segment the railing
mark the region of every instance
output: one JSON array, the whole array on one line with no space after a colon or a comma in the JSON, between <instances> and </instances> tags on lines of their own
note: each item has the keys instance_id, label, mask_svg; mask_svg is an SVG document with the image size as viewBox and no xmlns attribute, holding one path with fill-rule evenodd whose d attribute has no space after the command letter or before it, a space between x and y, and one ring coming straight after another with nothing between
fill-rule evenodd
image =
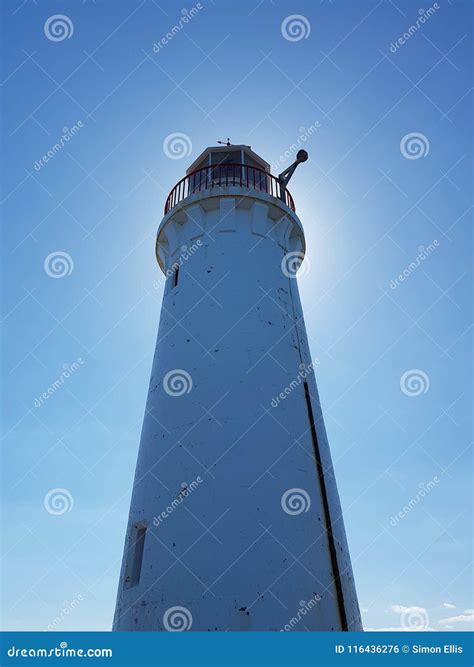
<instances>
[{"instance_id":1,"label":"railing","mask_svg":"<svg viewBox=\"0 0 474 667\"><path fill-rule=\"evenodd\" d=\"M282 186L278 179L269 173L259 168L241 164L223 164L219 165L209 166L197 170L189 174L176 184L168 196L165 206L165 215L181 201L192 194L217 187L224 187L235 186L263 192L281 200L291 209L295 211L293 198L286 188Z\"/></svg>"}]
</instances>

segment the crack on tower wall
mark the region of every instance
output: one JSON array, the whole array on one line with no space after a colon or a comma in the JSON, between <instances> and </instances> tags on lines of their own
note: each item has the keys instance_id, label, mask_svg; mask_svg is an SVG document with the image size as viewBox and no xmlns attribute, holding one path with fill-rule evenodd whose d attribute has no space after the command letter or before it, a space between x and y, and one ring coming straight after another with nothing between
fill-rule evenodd
<instances>
[{"instance_id":1,"label":"crack on tower wall","mask_svg":"<svg viewBox=\"0 0 474 667\"><path fill-rule=\"evenodd\" d=\"M332 528L332 523L329 502L324 473L312 406L308 383L305 381L303 384L307 411L310 424L310 430L316 467L322 501L331 563L333 573L342 631L349 631L341 580L341 575L337 556L336 543ZM301 347L301 342L298 329L299 325L293 296L293 291L291 283L291 278L288 278L292 313L298 347L297 347L300 360L300 364L304 363Z\"/></svg>"},{"instance_id":2,"label":"crack on tower wall","mask_svg":"<svg viewBox=\"0 0 474 667\"><path fill-rule=\"evenodd\" d=\"M316 461L317 471L322 499L331 561L334 577L334 581L338 603L342 629L344 631L348 631L348 626L341 581L341 576L337 556L335 540L332 529L332 524L324 473L314 419L308 383L304 381L304 390L307 410L310 423L311 434L314 452Z\"/></svg>"}]
</instances>

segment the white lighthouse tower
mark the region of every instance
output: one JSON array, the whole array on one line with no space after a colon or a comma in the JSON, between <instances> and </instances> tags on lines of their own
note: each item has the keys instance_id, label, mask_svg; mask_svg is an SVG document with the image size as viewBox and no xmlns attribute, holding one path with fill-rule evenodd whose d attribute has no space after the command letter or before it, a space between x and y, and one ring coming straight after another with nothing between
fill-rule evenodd
<instances>
[{"instance_id":1,"label":"white lighthouse tower","mask_svg":"<svg viewBox=\"0 0 474 667\"><path fill-rule=\"evenodd\" d=\"M114 621L114 630L163 631L321 631L362 629L346 537L295 276L305 252L305 235L286 184L296 164L278 178L271 175L269 165L248 147L227 145L205 149L170 193L157 236L156 255L166 280L158 335L138 457ZM302 151L296 163L306 158Z\"/></svg>"}]
</instances>

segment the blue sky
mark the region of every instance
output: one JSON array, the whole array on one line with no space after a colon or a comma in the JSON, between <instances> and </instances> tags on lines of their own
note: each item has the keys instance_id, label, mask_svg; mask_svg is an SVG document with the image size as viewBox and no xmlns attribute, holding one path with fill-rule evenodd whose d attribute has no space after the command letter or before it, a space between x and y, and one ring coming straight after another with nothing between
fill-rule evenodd
<instances>
[{"instance_id":1,"label":"blue sky","mask_svg":"<svg viewBox=\"0 0 474 667\"><path fill-rule=\"evenodd\" d=\"M420 7L416 2L243 1L238 3L202 1L193 18L156 52L152 48L179 22L184 6L167 0L46 2L3 2L3 345L3 628L45 630L58 616L60 630L110 629L133 476L162 295L154 252L154 237L167 193L203 149L221 139L248 144L271 164L298 142L310 152L310 160L297 171L290 188L306 233L308 268L299 282L313 356L319 358L317 377L337 477L364 624L368 628L399 628L419 622L434 629L469 629L472 610L471 366L472 288L470 120L472 116L472 7L469 2L443 1L394 53L390 48L418 20ZM45 21L55 14L67 15L69 37L55 41L45 35ZM187 135L187 156L171 160L162 146L173 132ZM282 21L294 13L304 18L302 39L285 39ZM53 515L44 508L47 493L62 488L68 512ZM64 252L65 277L52 279L51 253ZM73 134L48 162L34 166L74 126ZM62 385L37 407L34 402L62 376ZM410 370L421 380L420 393L402 378Z\"/></svg>"}]
</instances>

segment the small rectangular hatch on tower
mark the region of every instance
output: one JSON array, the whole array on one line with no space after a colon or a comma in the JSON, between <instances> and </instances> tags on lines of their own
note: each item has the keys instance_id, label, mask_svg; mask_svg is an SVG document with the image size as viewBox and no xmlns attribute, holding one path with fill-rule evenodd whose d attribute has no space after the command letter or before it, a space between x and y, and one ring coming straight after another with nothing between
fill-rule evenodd
<instances>
[{"instance_id":1,"label":"small rectangular hatch on tower","mask_svg":"<svg viewBox=\"0 0 474 667\"><path fill-rule=\"evenodd\" d=\"M124 582L125 587L128 588L135 586L139 583L141 572L147 526L143 523L138 523L131 526L128 549Z\"/></svg>"}]
</instances>

